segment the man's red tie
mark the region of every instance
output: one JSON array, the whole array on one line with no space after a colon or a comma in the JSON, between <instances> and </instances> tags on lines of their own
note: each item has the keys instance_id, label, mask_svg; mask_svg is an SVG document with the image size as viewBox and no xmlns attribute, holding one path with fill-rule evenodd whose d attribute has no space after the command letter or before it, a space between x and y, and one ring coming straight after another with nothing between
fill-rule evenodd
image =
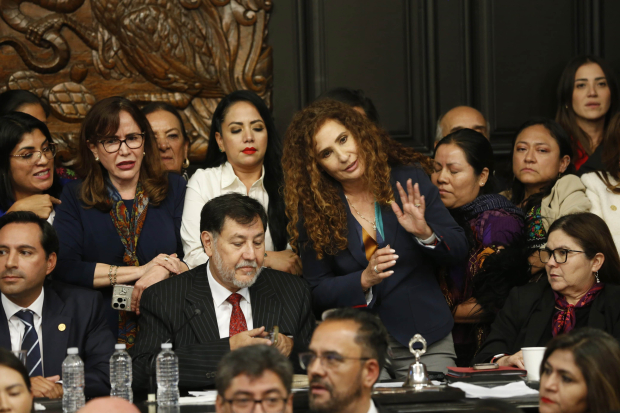
<instances>
[{"instance_id":1,"label":"man's red tie","mask_svg":"<svg viewBox=\"0 0 620 413\"><path fill-rule=\"evenodd\" d=\"M240 301L243 297L237 293L232 293L226 300L231 303L233 307L230 321L229 330L229 337L232 337L237 334L244 331L248 330L245 317L240 307Z\"/></svg>"}]
</instances>

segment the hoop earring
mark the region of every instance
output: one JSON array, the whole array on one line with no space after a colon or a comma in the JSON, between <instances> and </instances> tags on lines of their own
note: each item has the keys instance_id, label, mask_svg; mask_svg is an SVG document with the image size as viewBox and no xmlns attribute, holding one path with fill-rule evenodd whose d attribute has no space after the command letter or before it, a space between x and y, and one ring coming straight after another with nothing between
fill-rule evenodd
<instances>
[{"instance_id":1,"label":"hoop earring","mask_svg":"<svg viewBox=\"0 0 620 413\"><path fill-rule=\"evenodd\" d=\"M183 161L182 167L183 169L187 169L190 165L190 162L188 158L185 158L184 163Z\"/></svg>"},{"instance_id":2,"label":"hoop earring","mask_svg":"<svg viewBox=\"0 0 620 413\"><path fill-rule=\"evenodd\" d=\"M594 274L596 281L596 283L600 283L600 281L598 272L597 270Z\"/></svg>"}]
</instances>

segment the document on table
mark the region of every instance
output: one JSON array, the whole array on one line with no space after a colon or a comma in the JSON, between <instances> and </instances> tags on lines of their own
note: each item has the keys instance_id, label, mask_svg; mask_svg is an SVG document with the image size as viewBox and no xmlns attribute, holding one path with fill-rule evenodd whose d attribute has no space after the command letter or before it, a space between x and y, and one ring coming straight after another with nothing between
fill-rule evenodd
<instances>
[{"instance_id":1,"label":"document on table","mask_svg":"<svg viewBox=\"0 0 620 413\"><path fill-rule=\"evenodd\" d=\"M465 392L467 398L507 398L527 396L536 396L540 393L536 390L529 388L524 381L519 381L500 386L492 387L484 387L470 383L460 382L450 384L451 387L459 388Z\"/></svg>"},{"instance_id":2,"label":"document on table","mask_svg":"<svg viewBox=\"0 0 620 413\"><path fill-rule=\"evenodd\" d=\"M179 402L180 405L184 405L201 404L210 405L214 404L217 396L217 390L210 390L206 391L193 391L187 392L191 395L187 397L180 397Z\"/></svg>"}]
</instances>

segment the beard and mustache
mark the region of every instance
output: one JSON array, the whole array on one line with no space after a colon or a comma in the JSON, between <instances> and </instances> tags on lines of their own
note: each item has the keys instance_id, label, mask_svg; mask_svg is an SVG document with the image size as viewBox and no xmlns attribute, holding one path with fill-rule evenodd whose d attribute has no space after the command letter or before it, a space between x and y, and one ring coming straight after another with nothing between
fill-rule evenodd
<instances>
[{"instance_id":1,"label":"beard and mustache","mask_svg":"<svg viewBox=\"0 0 620 413\"><path fill-rule=\"evenodd\" d=\"M217 248L217 243L215 241L213 251L213 261L216 269L221 277L224 281L233 285L238 288L249 288L255 283L262 271L263 267L258 268L257 261L243 260L236 264L235 268L230 268L226 266ZM236 278L236 270L243 267L250 267L254 268L255 274L251 279L245 280L240 280ZM249 271L246 275L250 275Z\"/></svg>"},{"instance_id":2,"label":"beard and mustache","mask_svg":"<svg viewBox=\"0 0 620 413\"><path fill-rule=\"evenodd\" d=\"M359 374L354 383L351 384L350 391L344 394L335 394L333 386L328 383L318 376L313 376L309 383L310 387L310 392L308 393L310 410L314 413L337 413L343 411L351 404L362 396L362 389L361 374ZM323 402L318 402L312 393L311 388L314 383L322 386L329 392L330 398Z\"/></svg>"}]
</instances>

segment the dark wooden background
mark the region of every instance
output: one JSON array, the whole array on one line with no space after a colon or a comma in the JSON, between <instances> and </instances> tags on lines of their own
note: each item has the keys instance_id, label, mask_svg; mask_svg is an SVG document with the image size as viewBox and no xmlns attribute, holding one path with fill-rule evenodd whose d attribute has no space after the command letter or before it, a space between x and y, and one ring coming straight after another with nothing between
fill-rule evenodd
<instances>
[{"instance_id":1,"label":"dark wooden background","mask_svg":"<svg viewBox=\"0 0 620 413\"><path fill-rule=\"evenodd\" d=\"M283 134L293 114L325 90L339 86L363 89L376 104L384 127L397 139L428 153L434 136L437 117L452 107L463 104L474 106L481 110L491 123L491 140L498 158L506 161L512 135L522 122L533 116L555 116L557 82L565 64L576 54L594 54L607 58L618 73L620 66L620 2L616 0L521 0L515 1L469 0L281 0L274 2L269 29L269 41L274 51L274 78L273 101L274 115L279 129Z\"/></svg>"}]
</instances>

